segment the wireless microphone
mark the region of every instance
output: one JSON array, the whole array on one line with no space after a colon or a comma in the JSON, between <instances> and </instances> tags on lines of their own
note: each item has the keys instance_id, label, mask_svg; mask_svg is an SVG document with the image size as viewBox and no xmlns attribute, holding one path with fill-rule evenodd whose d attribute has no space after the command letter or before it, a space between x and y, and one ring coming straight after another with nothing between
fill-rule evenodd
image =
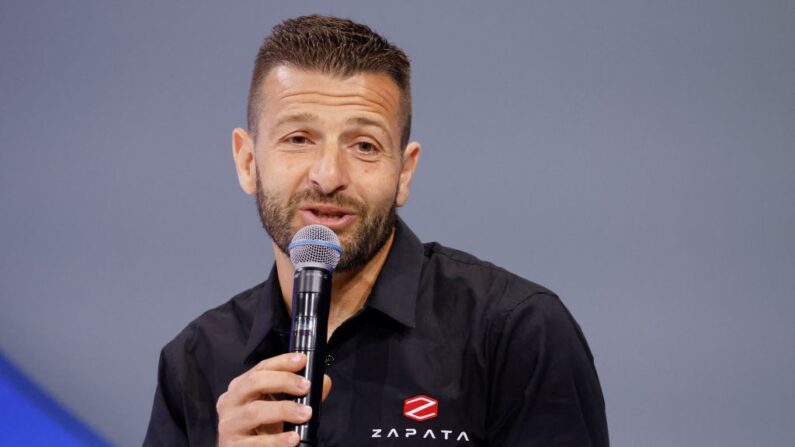
<instances>
[{"instance_id":1,"label":"wireless microphone","mask_svg":"<svg viewBox=\"0 0 795 447\"><path fill-rule=\"evenodd\" d=\"M309 392L305 396L294 398L297 403L312 406L312 418L303 424L297 425L285 423L285 431L296 431L300 437L299 447L317 446L317 437L319 425L326 351L327 331L330 299L332 272L338 263L342 254L339 240L332 230L322 225L310 225L302 228L294 236L288 248L290 257L295 269L292 299L292 320L289 347L289 351L303 353L307 358L307 365L299 374L311 382Z\"/></svg>"}]
</instances>

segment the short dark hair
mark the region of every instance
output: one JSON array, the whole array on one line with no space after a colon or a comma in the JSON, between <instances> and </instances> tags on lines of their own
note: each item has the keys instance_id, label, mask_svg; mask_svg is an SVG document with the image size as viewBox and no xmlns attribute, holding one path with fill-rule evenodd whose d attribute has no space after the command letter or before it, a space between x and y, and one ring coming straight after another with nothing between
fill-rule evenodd
<instances>
[{"instance_id":1,"label":"short dark hair","mask_svg":"<svg viewBox=\"0 0 795 447\"><path fill-rule=\"evenodd\" d=\"M411 123L410 62L405 53L365 25L341 18L316 15L311 15L286 20L273 27L271 35L265 38L256 57L249 93L247 111L248 127L251 132L256 133L262 84L269 71L276 66L283 65L346 77L360 73L376 73L388 75L398 86L401 96L401 117L403 121L401 133L401 151L409 141Z\"/></svg>"}]
</instances>

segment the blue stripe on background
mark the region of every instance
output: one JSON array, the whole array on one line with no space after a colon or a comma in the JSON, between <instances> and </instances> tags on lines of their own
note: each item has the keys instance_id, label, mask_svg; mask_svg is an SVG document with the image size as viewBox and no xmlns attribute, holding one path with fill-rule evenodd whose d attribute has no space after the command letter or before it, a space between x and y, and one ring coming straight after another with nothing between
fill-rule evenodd
<instances>
[{"instance_id":1,"label":"blue stripe on background","mask_svg":"<svg viewBox=\"0 0 795 447\"><path fill-rule=\"evenodd\" d=\"M95 433L44 392L0 353L0 446L63 446L67 447L78 446L89 446L106 447L111 445Z\"/></svg>"}]
</instances>

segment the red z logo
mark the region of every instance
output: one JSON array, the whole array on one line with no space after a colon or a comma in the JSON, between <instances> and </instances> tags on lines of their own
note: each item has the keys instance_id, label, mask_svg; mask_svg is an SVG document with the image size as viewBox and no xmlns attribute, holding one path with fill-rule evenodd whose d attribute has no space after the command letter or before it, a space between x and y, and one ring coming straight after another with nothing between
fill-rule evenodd
<instances>
[{"instance_id":1,"label":"red z logo","mask_svg":"<svg viewBox=\"0 0 795 447\"><path fill-rule=\"evenodd\" d=\"M418 395L405 400L403 413L406 417L414 420L420 422L432 419L438 416L438 402L437 400L424 395Z\"/></svg>"}]
</instances>

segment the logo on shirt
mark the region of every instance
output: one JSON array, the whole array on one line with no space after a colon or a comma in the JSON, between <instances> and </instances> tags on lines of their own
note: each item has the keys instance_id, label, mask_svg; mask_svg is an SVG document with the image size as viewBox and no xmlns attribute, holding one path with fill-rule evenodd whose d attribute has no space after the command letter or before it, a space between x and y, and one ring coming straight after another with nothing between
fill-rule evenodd
<instances>
[{"instance_id":1,"label":"logo on shirt","mask_svg":"<svg viewBox=\"0 0 795 447\"><path fill-rule=\"evenodd\" d=\"M404 400L404 407L403 412L404 416L414 420L420 422L435 418L438 414L438 401L430 397L423 395L418 395Z\"/></svg>"},{"instance_id":2,"label":"logo on shirt","mask_svg":"<svg viewBox=\"0 0 795 447\"><path fill-rule=\"evenodd\" d=\"M430 439L442 441L470 442L468 434L464 431L448 429L431 428L424 426L427 428L413 427L408 427L398 428L394 427L380 428L373 428L371 431L371 438L411 438ZM404 400L403 405L403 415L408 418L418 422L424 422L435 418L439 415L438 408L438 400L424 395L418 395Z\"/></svg>"}]
</instances>

